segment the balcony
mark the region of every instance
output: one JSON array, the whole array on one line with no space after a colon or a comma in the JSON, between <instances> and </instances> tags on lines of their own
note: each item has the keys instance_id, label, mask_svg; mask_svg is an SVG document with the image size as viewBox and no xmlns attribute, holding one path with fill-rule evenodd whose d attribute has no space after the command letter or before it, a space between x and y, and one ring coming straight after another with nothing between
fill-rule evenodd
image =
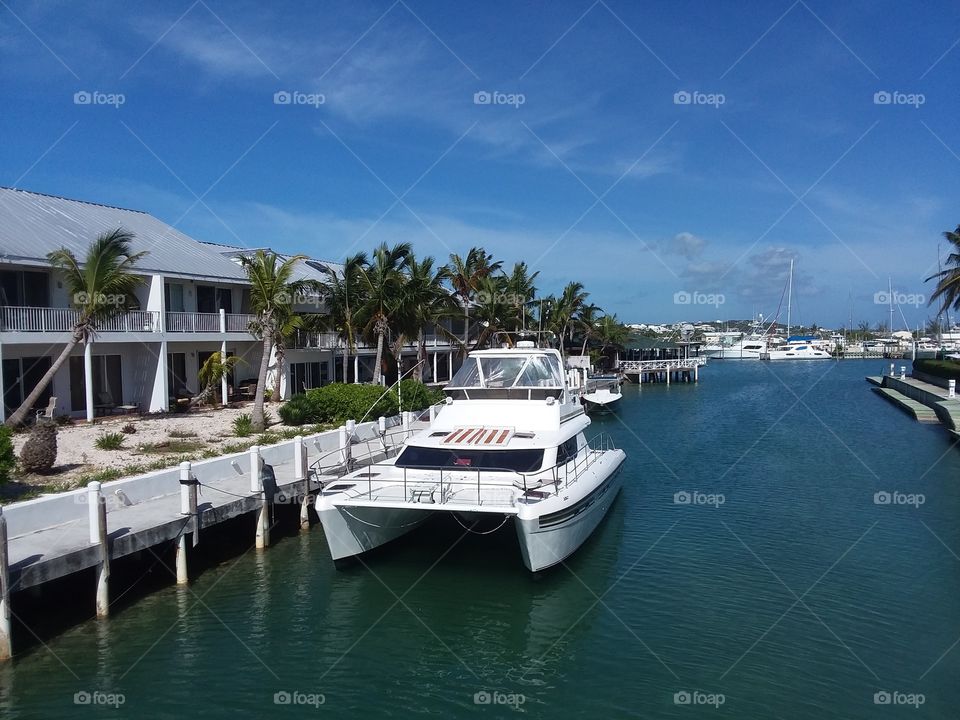
<instances>
[{"instance_id":1,"label":"balcony","mask_svg":"<svg viewBox=\"0 0 960 720\"><path fill-rule=\"evenodd\" d=\"M340 346L336 333L332 332L316 332L297 330L290 340L290 347L293 349L333 349Z\"/></svg>"},{"instance_id":2,"label":"balcony","mask_svg":"<svg viewBox=\"0 0 960 720\"><path fill-rule=\"evenodd\" d=\"M71 332L79 317L78 311L71 308L58 308L7 306L0 308L0 331L9 332ZM159 313L152 311L129 311L97 325L97 332L159 332Z\"/></svg>"},{"instance_id":3,"label":"balcony","mask_svg":"<svg viewBox=\"0 0 960 720\"><path fill-rule=\"evenodd\" d=\"M166 331L173 333L222 333L220 313L170 312L166 312ZM247 314L228 314L224 313L225 331L229 333L243 333L250 334L249 327L255 316Z\"/></svg>"}]
</instances>

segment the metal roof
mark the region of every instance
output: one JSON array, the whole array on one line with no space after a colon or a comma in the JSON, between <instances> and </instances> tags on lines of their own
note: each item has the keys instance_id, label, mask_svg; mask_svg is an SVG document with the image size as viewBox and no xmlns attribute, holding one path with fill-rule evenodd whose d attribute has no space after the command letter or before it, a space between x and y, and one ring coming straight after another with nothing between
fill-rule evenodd
<instances>
[{"instance_id":1,"label":"metal roof","mask_svg":"<svg viewBox=\"0 0 960 720\"><path fill-rule=\"evenodd\" d=\"M342 278L343 264L310 258L308 258L295 266L293 279L305 279L323 282L329 279L329 275L324 271L323 267L329 268ZM269 253L274 251L281 260L289 259L293 254L274 250L270 247L250 248L210 243L206 243L218 249L218 251L223 257L234 258L240 255L251 256L259 249Z\"/></svg>"},{"instance_id":2,"label":"metal roof","mask_svg":"<svg viewBox=\"0 0 960 720\"><path fill-rule=\"evenodd\" d=\"M17 189L0 187L0 262L16 262L47 265L46 253L62 248L70 250L82 260L91 241L99 234L121 228L133 233L132 249L137 252L145 250L149 253L136 266L138 270L149 273L240 281L247 280L243 269L211 245L195 240L145 212L74 200Z\"/></svg>"}]
</instances>

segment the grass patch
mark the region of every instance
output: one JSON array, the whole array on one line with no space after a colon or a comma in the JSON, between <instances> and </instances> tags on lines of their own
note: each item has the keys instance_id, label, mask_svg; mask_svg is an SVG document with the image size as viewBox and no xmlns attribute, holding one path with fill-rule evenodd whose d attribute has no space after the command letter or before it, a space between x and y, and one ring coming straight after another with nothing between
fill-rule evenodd
<instances>
[{"instance_id":1,"label":"grass patch","mask_svg":"<svg viewBox=\"0 0 960 720\"><path fill-rule=\"evenodd\" d=\"M189 430L178 429L174 429L169 432L169 437L182 439L183 438L192 438L197 437L197 433Z\"/></svg>"},{"instance_id":2,"label":"grass patch","mask_svg":"<svg viewBox=\"0 0 960 720\"><path fill-rule=\"evenodd\" d=\"M202 441L176 438L166 440L154 443L145 443L137 447L138 451L145 454L163 454L176 453L181 454L194 453L201 449L205 449L205 445Z\"/></svg>"},{"instance_id":3,"label":"grass patch","mask_svg":"<svg viewBox=\"0 0 960 720\"><path fill-rule=\"evenodd\" d=\"M118 450L122 448L126 436L121 432L111 432L102 434L96 438L94 444L96 448L103 450Z\"/></svg>"}]
</instances>

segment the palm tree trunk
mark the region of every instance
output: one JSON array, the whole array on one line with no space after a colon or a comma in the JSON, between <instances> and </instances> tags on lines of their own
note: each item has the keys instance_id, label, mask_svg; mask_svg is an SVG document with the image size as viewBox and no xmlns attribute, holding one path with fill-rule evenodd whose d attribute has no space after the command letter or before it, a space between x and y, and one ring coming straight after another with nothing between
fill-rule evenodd
<instances>
[{"instance_id":1,"label":"palm tree trunk","mask_svg":"<svg viewBox=\"0 0 960 720\"><path fill-rule=\"evenodd\" d=\"M349 359L350 352L349 343L344 349L342 357L342 381L344 384L348 383Z\"/></svg>"},{"instance_id":2,"label":"palm tree trunk","mask_svg":"<svg viewBox=\"0 0 960 720\"><path fill-rule=\"evenodd\" d=\"M373 379L373 383L379 385L381 378L381 368L383 352L384 333L381 330L377 335L377 348Z\"/></svg>"},{"instance_id":3,"label":"palm tree trunk","mask_svg":"<svg viewBox=\"0 0 960 720\"><path fill-rule=\"evenodd\" d=\"M588 342L589 336L590 335L585 333L584 341L582 347L581 352L581 356L585 355L586 353L586 347Z\"/></svg>"},{"instance_id":4,"label":"palm tree trunk","mask_svg":"<svg viewBox=\"0 0 960 720\"><path fill-rule=\"evenodd\" d=\"M22 425L28 414L51 382L54 377L81 339L81 334L75 329L74 334L61 353L53 363L50 368L16 411L7 418L5 425L12 427Z\"/></svg>"},{"instance_id":5,"label":"palm tree trunk","mask_svg":"<svg viewBox=\"0 0 960 720\"><path fill-rule=\"evenodd\" d=\"M266 378L269 365L272 341L272 336L270 332L264 331L262 354L254 405L251 417L253 432L263 432L265 428L264 409L264 402Z\"/></svg>"},{"instance_id":6,"label":"palm tree trunk","mask_svg":"<svg viewBox=\"0 0 960 720\"><path fill-rule=\"evenodd\" d=\"M418 332L418 362L414 372L413 378L418 382L422 382L423 378L423 368L426 358L426 345L423 331L421 326Z\"/></svg>"}]
</instances>

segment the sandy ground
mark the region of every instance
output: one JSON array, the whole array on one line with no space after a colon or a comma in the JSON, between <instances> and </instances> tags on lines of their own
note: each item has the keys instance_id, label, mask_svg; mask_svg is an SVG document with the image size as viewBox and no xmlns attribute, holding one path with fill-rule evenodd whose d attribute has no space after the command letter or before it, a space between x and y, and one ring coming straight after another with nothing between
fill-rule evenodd
<instances>
[{"instance_id":1,"label":"sandy ground","mask_svg":"<svg viewBox=\"0 0 960 720\"><path fill-rule=\"evenodd\" d=\"M242 406L212 409L206 408L183 414L176 414L159 417L117 416L100 418L92 425L78 421L73 425L59 427L57 464L53 473L45 476L27 476L19 480L32 485L65 486L86 474L108 468L118 468L153 463L167 457L178 457L180 452L147 452L142 446L167 442L199 443L199 448L182 454L198 454L245 440L234 436L232 422L237 416L251 411L252 403L247 403ZM136 429L134 433L126 434L123 448L116 450L103 450L95 447L95 441L101 434L118 432L129 423ZM287 429L278 420L277 412L278 404L266 405L272 424L269 429ZM15 451L18 456L29 435L24 432L14 436ZM171 437L172 432L186 437ZM249 439L251 445L254 440L252 435Z\"/></svg>"}]
</instances>

